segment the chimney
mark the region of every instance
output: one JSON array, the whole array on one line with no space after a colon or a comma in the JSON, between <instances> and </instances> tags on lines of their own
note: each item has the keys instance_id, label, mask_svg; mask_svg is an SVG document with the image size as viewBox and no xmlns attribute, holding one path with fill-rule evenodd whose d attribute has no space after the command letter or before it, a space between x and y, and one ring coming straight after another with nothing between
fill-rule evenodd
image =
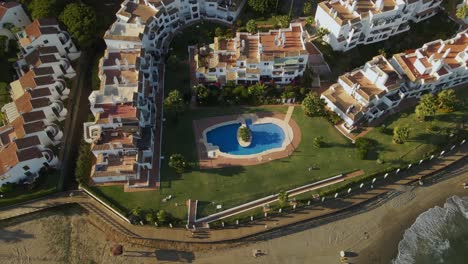
<instances>
[{"instance_id":1,"label":"chimney","mask_svg":"<svg viewBox=\"0 0 468 264\"><path fill-rule=\"evenodd\" d=\"M441 53L445 47L445 43L443 43L437 51L437 53Z\"/></svg>"},{"instance_id":2,"label":"chimney","mask_svg":"<svg viewBox=\"0 0 468 264\"><path fill-rule=\"evenodd\" d=\"M445 52L443 56L441 57L445 59L451 51L451 48L448 48Z\"/></svg>"}]
</instances>

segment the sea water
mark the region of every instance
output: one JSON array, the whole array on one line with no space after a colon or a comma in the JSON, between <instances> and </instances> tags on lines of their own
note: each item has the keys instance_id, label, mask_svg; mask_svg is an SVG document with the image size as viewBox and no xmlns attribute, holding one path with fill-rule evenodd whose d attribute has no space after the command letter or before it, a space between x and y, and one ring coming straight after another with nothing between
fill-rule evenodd
<instances>
[{"instance_id":1,"label":"sea water","mask_svg":"<svg viewBox=\"0 0 468 264\"><path fill-rule=\"evenodd\" d=\"M403 237L398 246L398 254L396 258L393 262L395 264L418 264L435 263L464 264L468 263L468 197L461 198L457 196L453 196L448 199L442 208L438 207L432 208L418 216L414 224L406 230Z\"/></svg>"}]
</instances>

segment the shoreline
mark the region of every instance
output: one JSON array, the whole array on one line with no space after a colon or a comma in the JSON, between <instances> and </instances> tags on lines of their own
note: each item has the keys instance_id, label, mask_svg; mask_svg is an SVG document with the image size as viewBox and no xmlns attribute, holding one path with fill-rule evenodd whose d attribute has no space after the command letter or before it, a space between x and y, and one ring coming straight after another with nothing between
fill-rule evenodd
<instances>
[{"instance_id":1,"label":"shoreline","mask_svg":"<svg viewBox=\"0 0 468 264\"><path fill-rule=\"evenodd\" d=\"M344 250L353 253L354 257L348 259L350 263L391 263L398 253L398 243L402 240L404 232L412 225L420 214L436 206L441 207L449 197L456 195L461 197L468 196L468 190L463 189L462 182L468 182L468 166L462 163L444 172L444 178L431 185L423 186L402 186L400 195L388 199L378 206L367 211L299 232L276 238L248 244L237 248L229 248L215 252L206 252L197 254L197 259L202 263L238 263L241 259L243 263L339 263L339 251ZM268 254L258 259L252 259L251 252L255 249L265 250ZM452 177L446 175L458 174ZM226 262L226 258L231 260Z\"/></svg>"}]
</instances>

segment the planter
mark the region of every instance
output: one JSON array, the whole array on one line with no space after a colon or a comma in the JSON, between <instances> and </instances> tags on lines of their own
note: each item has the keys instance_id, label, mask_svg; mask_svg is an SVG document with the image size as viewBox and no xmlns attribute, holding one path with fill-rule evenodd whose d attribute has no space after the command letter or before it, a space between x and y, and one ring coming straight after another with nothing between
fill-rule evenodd
<instances>
[{"instance_id":1,"label":"planter","mask_svg":"<svg viewBox=\"0 0 468 264\"><path fill-rule=\"evenodd\" d=\"M238 128L237 133L237 139L240 146L245 148L250 146L252 141L252 135L251 131L243 124ZM249 140L244 140L241 136L241 130L245 129L247 128L247 130L250 135L250 136Z\"/></svg>"}]
</instances>

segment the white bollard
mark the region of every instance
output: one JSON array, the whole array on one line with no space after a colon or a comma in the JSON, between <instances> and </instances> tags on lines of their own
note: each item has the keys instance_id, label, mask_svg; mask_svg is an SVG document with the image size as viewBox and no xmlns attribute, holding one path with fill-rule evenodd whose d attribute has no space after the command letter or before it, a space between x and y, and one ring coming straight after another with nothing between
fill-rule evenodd
<instances>
[{"instance_id":1,"label":"white bollard","mask_svg":"<svg viewBox=\"0 0 468 264\"><path fill-rule=\"evenodd\" d=\"M423 162L422 158L419 163L419 165L423 163Z\"/></svg>"},{"instance_id":2,"label":"white bollard","mask_svg":"<svg viewBox=\"0 0 468 264\"><path fill-rule=\"evenodd\" d=\"M236 220L236 225L239 225L239 220Z\"/></svg>"},{"instance_id":3,"label":"white bollard","mask_svg":"<svg viewBox=\"0 0 468 264\"><path fill-rule=\"evenodd\" d=\"M222 227L225 227L225 223L223 222L221 222Z\"/></svg>"},{"instance_id":4,"label":"white bollard","mask_svg":"<svg viewBox=\"0 0 468 264\"><path fill-rule=\"evenodd\" d=\"M307 204L309 207L311 203L310 199Z\"/></svg>"},{"instance_id":5,"label":"white bollard","mask_svg":"<svg viewBox=\"0 0 468 264\"><path fill-rule=\"evenodd\" d=\"M296 204L294 204L293 207L293 209L296 209Z\"/></svg>"},{"instance_id":6,"label":"white bollard","mask_svg":"<svg viewBox=\"0 0 468 264\"><path fill-rule=\"evenodd\" d=\"M324 202L325 201L325 197L322 197L322 200L320 201Z\"/></svg>"},{"instance_id":7,"label":"white bollard","mask_svg":"<svg viewBox=\"0 0 468 264\"><path fill-rule=\"evenodd\" d=\"M359 188L363 188L364 184L365 183L361 183Z\"/></svg>"},{"instance_id":8,"label":"white bollard","mask_svg":"<svg viewBox=\"0 0 468 264\"><path fill-rule=\"evenodd\" d=\"M463 141L459 144L462 145L467 141L465 140L461 140Z\"/></svg>"},{"instance_id":9,"label":"white bollard","mask_svg":"<svg viewBox=\"0 0 468 264\"><path fill-rule=\"evenodd\" d=\"M412 164L409 164L408 167L409 170L412 166Z\"/></svg>"},{"instance_id":10,"label":"white bollard","mask_svg":"<svg viewBox=\"0 0 468 264\"><path fill-rule=\"evenodd\" d=\"M266 211L264 214L265 219L267 216L268 218L268 213Z\"/></svg>"},{"instance_id":11,"label":"white bollard","mask_svg":"<svg viewBox=\"0 0 468 264\"><path fill-rule=\"evenodd\" d=\"M431 155L430 160L431 160L436 156L433 155Z\"/></svg>"},{"instance_id":12,"label":"white bollard","mask_svg":"<svg viewBox=\"0 0 468 264\"><path fill-rule=\"evenodd\" d=\"M388 173L387 172L384 176L384 180L385 179L388 177Z\"/></svg>"},{"instance_id":13,"label":"white bollard","mask_svg":"<svg viewBox=\"0 0 468 264\"><path fill-rule=\"evenodd\" d=\"M396 172L397 175L400 171L400 169L397 169Z\"/></svg>"},{"instance_id":14,"label":"white bollard","mask_svg":"<svg viewBox=\"0 0 468 264\"><path fill-rule=\"evenodd\" d=\"M372 183L373 185L375 183L376 179L377 178L373 178Z\"/></svg>"},{"instance_id":15,"label":"white bollard","mask_svg":"<svg viewBox=\"0 0 468 264\"><path fill-rule=\"evenodd\" d=\"M350 193L352 189L350 187L348 190L348 195Z\"/></svg>"},{"instance_id":16,"label":"white bollard","mask_svg":"<svg viewBox=\"0 0 468 264\"><path fill-rule=\"evenodd\" d=\"M173 228L172 224L170 223L169 222L169 227L172 228Z\"/></svg>"},{"instance_id":17,"label":"white bollard","mask_svg":"<svg viewBox=\"0 0 468 264\"><path fill-rule=\"evenodd\" d=\"M279 211L279 213L282 213L282 208L280 208Z\"/></svg>"},{"instance_id":18,"label":"white bollard","mask_svg":"<svg viewBox=\"0 0 468 264\"><path fill-rule=\"evenodd\" d=\"M252 216L251 215L250 220L253 221L254 217Z\"/></svg>"},{"instance_id":19,"label":"white bollard","mask_svg":"<svg viewBox=\"0 0 468 264\"><path fill-rule=\"evenodd\" d=\"M440 156L443 156L445 153L445 151L442 151L440 154Z\"/></svg>"},{"instance_id":20,"label":"white bollard","mask_svg":"<svg viewBox=\"0 0 468 264\"><path fill-rule=\"evenodd\" d=\"M456 146L457 145L453 145L450 150L453 150Z\"/></svg>"},{"instance_id":21,"label":"white bollard","mask_svg":"<svg viewBox=\"0 0 468 264\"><path fill-rule=\"evenodd\" d=\"M339 197L338 196L338 193L336 193L334 197L335 198Z\"/></svg>"}]
</instances>

